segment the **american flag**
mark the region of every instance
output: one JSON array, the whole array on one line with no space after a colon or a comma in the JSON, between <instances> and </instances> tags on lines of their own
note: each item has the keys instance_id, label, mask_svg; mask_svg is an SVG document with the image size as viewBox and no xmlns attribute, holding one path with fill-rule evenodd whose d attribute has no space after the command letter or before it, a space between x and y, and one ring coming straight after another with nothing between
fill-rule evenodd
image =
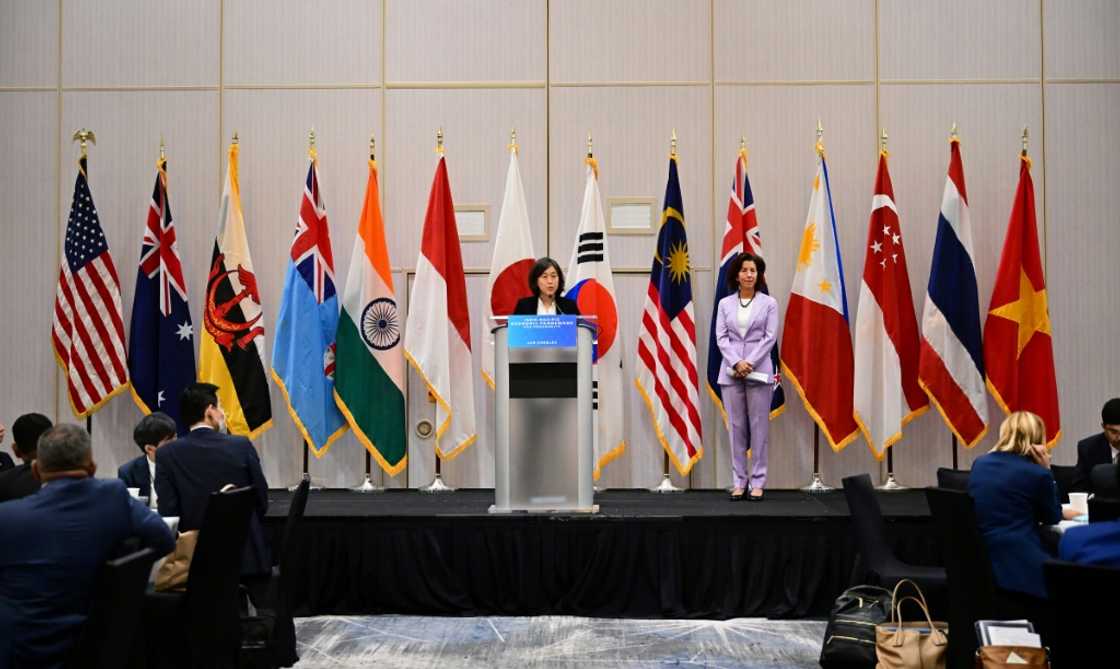
<instances>
[{"instance_id":1,"label":"american flag","mask_svg":"<svg viewBox=\"0 0 1120 669\"><path fill-rule=\"evenodd\" d=\"M67 375L69 397L75 416L85 417L99 409L107 400L127 387L128 379L119 280L100 224L87 181L86 162L84 158L80 161L64 244L64 257L60 266L52 329L52 340L57 359Z\"/></svg>"}]
</instances>

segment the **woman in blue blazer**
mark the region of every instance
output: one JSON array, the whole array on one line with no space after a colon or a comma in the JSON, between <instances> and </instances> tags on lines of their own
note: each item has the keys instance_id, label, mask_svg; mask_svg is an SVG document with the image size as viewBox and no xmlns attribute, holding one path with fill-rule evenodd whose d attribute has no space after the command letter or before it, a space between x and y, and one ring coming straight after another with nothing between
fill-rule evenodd
<instances>
[{"instance_id":1,"label":"woman in blue blazer","mask_svg":"<svg viewBox=\"0 0 1120 669\"><path fill-rule=\"evenodd\" d=\"M1047 595L1043 574L1043 562L1052 556L1045 550L1039 532L1040 524L1057 524L1062 518L1055 481L1050 470L1050 454L1045 445L1045 428L1041 418L1030 412L1021 411L1010 414L1001 425L998 442L991 451L974 462L969 478L969 493L974 501L977 521L991 559L994 579L998 587L1045 599Z\"/></svg>"},{"instance_id":2,"label":"woman in blue blazer","mask_svg":"<svg viewBox=\"0 0 1120 669\"><path fill-rule=\"evenodd\" d=\"M750 493L745 499L761 502L766 481L769 416L775 373L770 354L776 341L778 318L777 300L765 293L765 264L762 258L743 252L730 265L727 276L728 285L734 292L719 301L716 322L716 339L722 358L718 380L721 387L723 404L728 418L734 484L730 499L737 501L744 499L744 493L749 487ZM748 449L752 457L751 473L747 473Z\"/></svg>"}]
</instances>

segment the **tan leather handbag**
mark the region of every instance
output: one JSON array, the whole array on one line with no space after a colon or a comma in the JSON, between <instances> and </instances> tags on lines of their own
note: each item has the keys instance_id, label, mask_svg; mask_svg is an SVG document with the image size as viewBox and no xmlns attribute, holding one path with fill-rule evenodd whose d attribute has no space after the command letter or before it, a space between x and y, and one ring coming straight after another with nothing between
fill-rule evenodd
<instances>
[{"instance_id":1,"label":"tan leather handbag","mask_svg":"<svg viewBox=\"0 0 1120 669\"><path fill-rule=\"evenodd\" d=\"M175 548L172 553L168 555L158 569L154 584L154 590L158 592L170 590L185 590L189 574L191 562L198 538L198 529L180 533L177 538Z\"/></svg>"},{"instance_id":2,"label":"tan leather handbag","mask_svg":"<svg viewBox=\"0 0 1120 669\"><path fill-rule=\"evenodd\" d=\"M1042 648L1015 646L986 646L978 648L975 665L976 669L1050 669L1050 664L1046 651Z\"/></svg>"},{"instance_id":3,"label":"tan leather handbag","mask_svg":"<svg viewBox=\"0 0 1120 669\"><path fill-rule=\"evenodd\" d=\"M892 595L891 621L876 626L876 650L877 660L876 669L945 669L947 661L946 655L948 647L948 625L944 622L935 622L931 619L925 599L919 587L912 581L905 579L897 584ZM903 622L901 612L902 604L909 600L921 608L926 621ZM911 596L899 597L899 591L904 584L909 584L916 591L917 597Z\"/></svg>"}]
</instances>

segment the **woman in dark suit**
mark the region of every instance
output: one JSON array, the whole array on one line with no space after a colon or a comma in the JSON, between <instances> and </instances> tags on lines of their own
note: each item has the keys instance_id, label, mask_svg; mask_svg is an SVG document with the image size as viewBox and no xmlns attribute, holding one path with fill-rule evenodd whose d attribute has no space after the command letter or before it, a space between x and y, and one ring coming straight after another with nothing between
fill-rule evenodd
<instances>
[{"instance_id":1,"label":"woman in dark suit","mask_svg":"<svg viewBox=\"0 0 1120 669\"><path fill-rule=\"evenodd\" d=\"M1045 445L1045 427L1040 417L1030 412L1021 411L1010 414L1001 424L998 442L992 450L974 461L969 478L969 494L974 500L977 522L990 556L996 586L1045 600L1047 596L1043 573L1043 562L1052 556L1045 549L1039 534L1039 524L1055 525L1064 517L1058 501L1056 484L1050 469L1050 454Z\"/></svg>"},{"instance_id":2,"label":"woman in dark suit","mask_svg":"<svg viewBox=\"0 0 1120 669\"><path fill-rule=\"evenodd\" d=\"M578 306L574 301L560 296L564 289L564 276L556 261L549 257L543 257L536 261L529 275L529 287L533 295L519 300L515 306L514 315L579 315Z\"/></svg>"},{"instance_id":3,"label":"woman in dark suit","mask_svg":"<svg viewBox=\"0 0 1120 669\"><path fill-rule=\"evenodd\" d=\"M743 252L732 261L727 276L728 285L734 292L719 301L716 322L716 339L722 358L718 381L721 387L723 403L728 419L734 484L731 496L732 501L742 500L747 489L751 492L745 499L761 502L767 473L769 414L774 385L774 371L770 353L776 341L778 318L777 300L765 293L765 264L762 258ZM747 473L747 450L752 454L751 473Z\"/></svg>"}]
</instances>

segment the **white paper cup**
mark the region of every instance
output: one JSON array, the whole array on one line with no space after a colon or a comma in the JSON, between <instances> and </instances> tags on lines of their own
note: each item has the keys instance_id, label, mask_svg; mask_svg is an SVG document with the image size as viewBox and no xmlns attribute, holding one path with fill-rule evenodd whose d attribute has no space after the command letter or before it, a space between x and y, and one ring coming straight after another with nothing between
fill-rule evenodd
<instances>
[{"instance_id":1,"label":"white paper cup","mask_svg":"<svg viewBox=\"0 0 1120 669\"><path fill-rule=\"evenodd\" d=\"M136 487L130 487L126 489L132 497L137 498L140 496L140 488Z\"/></svg>"},{"instance_id":2,"label":"white paper cup","mask_svg":"<svg viewBox=\"0 0 1120 669\"><path fill-rule=\"evenodd\" d=\"M1078 514L1087 514L1088 510L1087 501L1088 497L1088 493L1069 492L1070 505Z\"/></svg>"}]
</instances>

